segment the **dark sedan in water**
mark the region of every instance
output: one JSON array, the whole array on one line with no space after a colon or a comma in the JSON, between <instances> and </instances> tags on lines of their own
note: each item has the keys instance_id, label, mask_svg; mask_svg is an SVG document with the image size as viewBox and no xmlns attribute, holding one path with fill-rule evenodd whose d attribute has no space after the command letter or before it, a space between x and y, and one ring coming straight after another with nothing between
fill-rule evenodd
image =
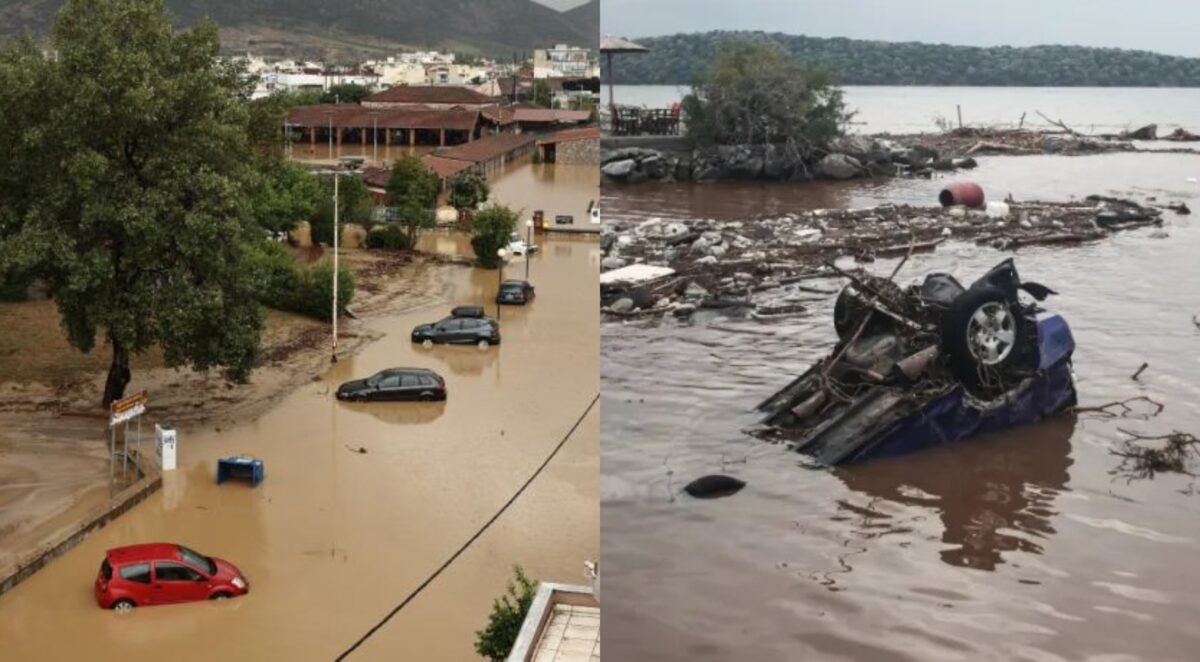
<instances>
[{"instance_id":1,"label":"dark sedan in water","mask_svg":"<svg viewBox=\"0 0 1200 662\"><path fill-rule=\"evenodd\" d=\"M413 342L439 344L476 344L483 347L493 344L499 344L501 339L498 322L485 316L471 316L453 315L434 323L421 325L414 328L411 336Z\"/></svg>"},{"instance_id":2,"label":"dark sedan in water","mask_svg":"<svg viewBox=\"0 0 1200 662\"><path fill-rule=\"evenodd\" d=\"M521 280L506 280L501 284L496 299L497 303L504 304L511 304L524 305L533 299L535 295L535 291L534 286L527 281Z\"/></svg>"},{"instance_id":3,"label":"dark sedan in water","mask_svg":"<svg viewBox=\"0 0 1200 662\"><path fill-rule=\"evenodd\" d=\"M432 370L416 368L396 368L384 370L366 379L354 380L343 384L338 388L336 396L339 400L358 401L438 401L447 399L447 392L444 379Z\"/></svg>"}]
</instances>

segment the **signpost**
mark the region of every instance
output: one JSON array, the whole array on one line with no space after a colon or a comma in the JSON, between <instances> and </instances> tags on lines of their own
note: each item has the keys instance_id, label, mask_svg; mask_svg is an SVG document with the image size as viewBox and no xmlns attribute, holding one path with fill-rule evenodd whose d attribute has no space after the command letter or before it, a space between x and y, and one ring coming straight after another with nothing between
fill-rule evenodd
<instances>
[{"instance_id":1,"label":"signpost","mask_svg":"<svg viewBox=\"0 0 1200 662\"><path fill-rule=\"evenodd\" d=\"M129 422L137 419L136 437L137 436L136 469L141 472L140 464L142 460L141 445L141 421L140 416L146 412L147 393L143 391L126 397L111 404L109 421L110 433L110 487L115 479L115 467L117 455L121 455L122 469L121 477L123 484L127 475L129 455L129 444L128 440ZM119 450L117 444L117 427L124 426L121 436L121 446Z\"/></svg>"}]
</instances>

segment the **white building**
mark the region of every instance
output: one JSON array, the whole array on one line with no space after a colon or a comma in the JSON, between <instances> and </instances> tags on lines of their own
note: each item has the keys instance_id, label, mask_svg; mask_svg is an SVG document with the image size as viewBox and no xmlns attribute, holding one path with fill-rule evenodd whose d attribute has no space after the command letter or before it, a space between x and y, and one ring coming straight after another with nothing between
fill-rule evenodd
<instances>
[{"instance_id":1,"label":"white building","mask_svg":"<svg viewBox=\"0 0 1200 662\"><path fill-rule=\"evenodd\" d=\"M571 77L590 77L593 63L588 49L570 46L565 44L559 44L551 48L534 50L534 78Z\"/></svg>"}]
</instances>

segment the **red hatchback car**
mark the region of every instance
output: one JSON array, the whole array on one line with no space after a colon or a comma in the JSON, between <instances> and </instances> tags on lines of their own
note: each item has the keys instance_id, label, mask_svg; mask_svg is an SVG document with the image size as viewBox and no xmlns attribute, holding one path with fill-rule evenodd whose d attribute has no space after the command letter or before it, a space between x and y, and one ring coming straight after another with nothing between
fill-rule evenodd
<instances>
[{"instance_id":1,"label":"red hatchback car","mask_svg":"<svg viewBox=\"0 0 1200 662\"><path fill-rule=\"evenodd\" d=\"M102 608L124 611L140 606L155 605L213 599L223 599L246 594L249 589L248 583L239 569L227 561L202 555L182 545L162 543L152 543L109 549L99 569L94 588L97 601Z\"/></svg>"}]
</instances>

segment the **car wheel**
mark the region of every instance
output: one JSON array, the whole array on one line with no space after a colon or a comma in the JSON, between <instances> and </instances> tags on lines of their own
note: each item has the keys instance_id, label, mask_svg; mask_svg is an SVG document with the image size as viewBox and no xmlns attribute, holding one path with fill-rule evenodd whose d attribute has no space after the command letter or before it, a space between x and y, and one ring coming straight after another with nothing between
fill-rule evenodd
<instances>
[{"instance_id":1,"label":"car wheel","mask_svg":"<svg viewBox=\"0 0 1200 662\"><path fill-rule=\"evenodd\" d=\"M132 600L126 599L121 599L112 604L112 610L118 613L126 613L132 611L136 605Z\"/></svg>"},{"instance_id":2,"label":"car wheel","mask_svg":"<svg viewBox=\"0 0 1200 662\"><path fill-rule=\"evenodd\" d=\"M422 344L425 349L429 349L433 347L433 343L434 344L432 340L427 338L422 343Z\"/></svg>"},{"instance_id":3,"label":"car wheel","mask_svg":"<svg viewBox=\"0 0 1200 662\"><path fill-rule=\"evenodd\" d=\"M232 596L228 593L224 592L218 592L211 597L212 600L227 600Z\"/></svg>"},{"instance_id":4,"label":"car wheel","mask_svg":"<svg viewBox=\"0 0 1200 662\"><path fill-rule=\"evenodd\" d=\"M477 344L478 348L482 350L486 350L490 344L487 339L480 339Z\"/></svg>"},{"instance_id":5,"label":"car wheel","mask_svg":"<svg viewBox=\"0 0 1200 662\"><path fill-rule=\"evenodd\" d=\"M958 378L969 384L980 384L988 381L987 376L1003 376L1020 363L1027 354L1028 337L1026 327L1022 322L1019 307L1008 299L1000 289L988 286L969 290L956 298L943 320L942 342L949 356L953 370Z\"/></svg>"},{"instance_id":6,"label":"car wheel","mask_svg":"<svg viewBox=\"0 0 1200 662\"><path fill-rule=\"evenodd\" d=\"M425 392L418 397L418 401L423 402L430 402L434 400L434 396Z\"/></svg>"}]
</instances>

